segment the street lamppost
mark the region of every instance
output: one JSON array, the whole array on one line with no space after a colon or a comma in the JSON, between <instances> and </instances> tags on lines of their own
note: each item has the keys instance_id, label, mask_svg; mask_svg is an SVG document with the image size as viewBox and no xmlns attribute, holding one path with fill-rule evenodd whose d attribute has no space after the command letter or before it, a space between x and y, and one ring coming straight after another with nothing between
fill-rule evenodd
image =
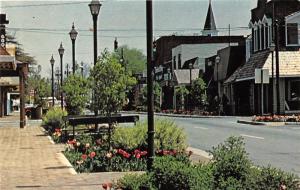
<instances>
[{"instance_id":1,"label":"street lamppost","mask_svg":"<svg viewBox=\"0 0 300 190\"><path fill-rule=\"evenodd\" d=\"M147 44L147 97L148 119L148 154L147 167L148 171L152 170L153 163L154 159L154 136L155 132L154 127L154 106L153 85L153 70L154 58L153 53L154 55L153 48L153 17L152 4L152 0L147 0L146 3L146 22Z\"/></svg>"},{"instance_id":2,"label":"street lamppost","mask_svg":"<svg viewBox=\"0 0 300 190\"><path fill-rule=\"evenodd\" d=\"M84 77L84 72L83 74L84 69L84 65L83 64L85 63L81 62L81 67L80 65L82 78Z\"/></svg>"},{"instance_id":3,"label":"street lamppost","mask_svg":"<svg viewBox=\"0 0 300 190\"><path fill-rule=\"evenodd\" d=\"M271 114L274 115L274 58L275 44L272 42L269 49L270 49L272 58L272 64L271 68L272 72L272 76L271 80L272 78L271 91L271 106L272 104L271 110Z\"/></svg>"},{"instance_id":4,"label":"street lamppost","mask_svg":"<svg viewBox=\"0 0 300 190\"><path fill-rule=\"evenodd\" d=\"M60 72L61 76L60 74L61 80L61 109L63 109L63 92L62 88L63 84L63 59L64 49L62 45L62 43L61 43L59 48L58 50L60 57L60 66L61 70Z\"/></svg>"},{"instance_id":5,"label":"street lamppost","mask_svg":"<svg viewBox=\"0 0 300 190\"><path fill-rule=\"evenodd\" d=\"M72 28L70 32L69 33L72 43L72 60L73 66L72 71L73 69L73 74L75 74L75 41L78 34L79 33L75 30L74 23L72 24Z\"/></svg>"},{"instance_id":6,"label":"street lamppost","mask_svg":"<svg viewBox=\"0 0 300 190\"><path fill-rule=\"evenodd\" d=\"M93 18L93 26L94 42L94 65L96 65L97 59L97 20L100 10L101 4L99 0L92 0L90 4L89 5L90 10Z\"/></svg>"},{"instance_id":7,"label":"street lamppost","mask_svg":"<svg viewBox=\"0 0 300 190\"><path fill-rule=\"evenodd\" d=\"M191 93L192 85L192 74L193 64L191 63L189 63L190 78L190 91ZM189 94L189 111L193 110L192 109L191 94L190 92Z\"/></svg>"},{"instance_id":8,"label":"street lamppost","mask_svg":"<svg viewBox=\"0 0 300 190\"><path fill-rule=\"evenodd\" d=\"M52 86L51 90L52 100L52 105L54 108L54 65L55 61L53 57L53 54L50 60L51 65L52 77Z\"/></svg>"},{"instance_id":9,"label":"street lamppost","mask_svg":"<svg viewBox=\"0 0 300 190\"><path fill-rule=\"evenodd\" d=\"M69 64L66 65L66 69L65 73L68 79L69 73Z\"/></svg>"},{"instance_id":10,"label":"street lamppost","mask_svg":"<svg viewBox=\"0 0 300 190\"><path fill-rule=\"evenodd\" d=\"M96 65L97 61L97 19L100 11L101 3L100 4L99 0L92 0L90 4L89 5L90 11L92 15L93 21L93 32L94 48L94 66ZM95 109L94 111L95 115L98 115L98 111ZM94 103L94 96L95 96L93 92L92 96L92 100ZM97 127L96 125L95 127Z\"/></svg>"},{"instance_id":11,"label":"street lamppost","mask_svg":"<svg viewBox=\"0 0 300 190\"><path fill-rule=\"evenodd\" d=\"M275 26L274 24L275 30L275 50L276 66L276 90L277 106L277 113L279 116L280 112L280 96L279 81L280 83L279 72L280 68L279 67L279 47L278 30L278 21L276 18L275 22Z\"/></svg>"},{"instance_id":12,"label":"street lamppost","mask_svg":"<svg viewBox=\"0 0 300 190\"><path fill-rule=\"evenodd\" d=\"M219 96L220 92L219 94L219 77L218 72L219 74L218 66L220 62L220 56L216 56L215 61L217 68L216 67L217 81L217 102L218 106L217 104L218 110L218 115L220 115L220 109Z\"/></svg>"}]
</instances>

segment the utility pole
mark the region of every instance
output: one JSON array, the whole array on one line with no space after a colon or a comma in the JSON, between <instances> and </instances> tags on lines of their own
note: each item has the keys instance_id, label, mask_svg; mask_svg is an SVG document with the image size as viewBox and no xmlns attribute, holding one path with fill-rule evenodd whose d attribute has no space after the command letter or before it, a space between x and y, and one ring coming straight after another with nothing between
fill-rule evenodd
<instances>
[{"instance_id":1,"label":"utility pole","mask_svg":"<svg viewBox=\"0 0 300 190\"><path fill-rule=\"evenodd\" d=\"M277 113L279 116L280 112L280 92L279 85L280 87L279 83L280 81L279 72L280 70L279 65L279 48L278 31L278 20L275 20L275 49L276 65L276 90L277 106Z\"/></svg>"}]
</instances>

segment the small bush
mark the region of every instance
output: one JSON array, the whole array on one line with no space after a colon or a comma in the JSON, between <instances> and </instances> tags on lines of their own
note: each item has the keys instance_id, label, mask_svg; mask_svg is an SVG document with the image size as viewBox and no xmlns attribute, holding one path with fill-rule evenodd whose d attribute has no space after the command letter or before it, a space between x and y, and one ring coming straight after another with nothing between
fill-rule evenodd
<instances>
[{"instance_id":1,"label":"small bush","mask_svg":"<svg viewBox=\"0 0 300 190\"><path fill-rule=\"evenodd\" d=\"M229 137L225 142L220 144L216 148L215 146L211 152L213 156L213 167L214 187L217 189L228 189L226 188L232 189L233 187L238 188L234 184L240 183L238 187L245 184L250 171L251 166L252 164L244 147L243 137Z\"/></svg>"},{"instance_id":2,"label":"small bush","mask_svg":"<svg viewBox=\"0 0 300 190\"><path fill-rule=\"evenodd\" d=\"M126 175L117 182L118 189L119 188L120 188L124 190L139 190L145 188L146 188L149 190L154 190L158 189L153 185L153 179L151 174L146 174L130 174Z\"/></svg>"},{"instance_id":3,"label":"small bush","mask_svg":"<svg viewBox=\"0 0 300 190\"><path fill-rule=\"evenodd\" d=\"M272 166L266 166L268 167L256 168L252 168L251 174L248 179L247 187L254 189L261 190L259 189L268 190L279 189L280 185L284 185L287 189L291 189L292 190L297 189L297 185L296 181L297 177L293 174L285 172L279 169L271 167Z\"/></svg>"},{"instance_id":4,"label":"small bush","mask_svg":"<svg viewBox=\"0 0 300 190\"><path fill-rule=\"evenodd\" d=\"M187 146L186 139L186 135L183 130L177 126L174 122L167 120L155 120L155 150L172 150L181 151L185 150ZM133 150L137 148L143 149L147 148L147 122L140 122L134 127L117 127L112 136L112 140L114 147L129 150Z\"/></svg>"},{"instance_id":5,"label":"small bush","mask_svg":"<svg viewBox=\"0 0 300 190\"><path fill-rule=\"evenodd\" d=\"M159 157L155 159L153 167L153 173L156 186L161 190L177 189L192 190L211 189L212 181L212 177L210 167L210 165L203 166L201 165L193 165L190 163L185 163L178 161L173 157Z\"/></svg>"},{"instance_id":6,"label":"small bush","mask_svg":"<svg viewBox=\"0 0 300 190\"><path fill-rule=\"evenodd\" d=\"M58 107L54 107L49 110L43 118L43 125L47 127L45 128L52 133L57 129L62 128L63 124L62 116L67 116L67 112Z\"/></svg>"}]
</instances>

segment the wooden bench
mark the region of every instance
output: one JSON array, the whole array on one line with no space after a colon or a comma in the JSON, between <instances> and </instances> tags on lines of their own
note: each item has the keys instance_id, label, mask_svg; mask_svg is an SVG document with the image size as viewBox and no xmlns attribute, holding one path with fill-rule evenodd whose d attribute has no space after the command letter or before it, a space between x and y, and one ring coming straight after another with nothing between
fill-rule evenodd
<instances>
[{"instance_id":1,"label":"wooden bench","mask_svg":"<svg viewBox=\"0 0 300 190\"><path fill-rule=\"evenodd\" d=\"M111 136L112 124L115 123L135 123L140 120L138 115L122 116L120 114L118 115L114 115L110 117L102 116L87 115L73 116L67 116L63 117L63 119L65 123L65 127L64 132L69 132L66 129L67 124L71 125L72 126L73 140L75 137L75 127L79 125L90 125L95 124L93 125L102 124L108 124L108 128L102 128L102 133L108 133L109 135L109 141ZM90 130L88 129L79 129L82 130ZM96 132L97 129L96 128L94 132Z\"/></svg>"}]
</instances>

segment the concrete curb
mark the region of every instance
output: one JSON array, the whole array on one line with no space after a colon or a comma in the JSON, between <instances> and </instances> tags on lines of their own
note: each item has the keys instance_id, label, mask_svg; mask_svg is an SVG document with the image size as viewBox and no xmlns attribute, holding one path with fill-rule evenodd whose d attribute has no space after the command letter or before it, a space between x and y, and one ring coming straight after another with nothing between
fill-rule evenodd
<instances>
[{"instance_id":1,"label":"concrete curb","mask_svg":"<svg viewBox=\"0 0 300 190\"><path fill-rule=\"evenodd\" d=\"M63 164L68 167L68 169L69 173L73 175L77 175L77 173L72 165L69 161L65 156L64 154L60 152L61 153L57 153L57 157L59 161Z\"/></svg>"},{"instance_id":2,"label":"concrete curb","mask_svg":"<svg viewBox=\"0 0 300 190\"><path fill-rule=\"evenodd\" d=\"M193 115L189 115L177 114L173 114L157 113L153 113L158 116L172 117L189 118L236 118L236 116L207 116ZM138 114L145 115L148 113L146 112L129 112L131 111L127 112L124 111L120 113L131 114Z\"/></svg>"},{"instance_id":3,"label":"concrete curb","mask_svg":"<svg viewBox=\"0 0 300 190\"><path fill-rule=\"evenodd\" d=\"M238 120L237 123L245 124L256 125L262 125L270 127L277 127L287 125L300 125L300 122L258 122L252 121Z\"/></svg>"},{"instance_id":4,"label":"concrete curb","mask_svg":"<svg viewBox=\"0 0 300 190\"><path fill-rule=\"evenodd\" d=\"M214 157L213 156L207 152L203 150L191 147L189 147L188 146L187 151L191 151L195 154L203 157L210 160Z\"/></svg>"}]
</instances>

